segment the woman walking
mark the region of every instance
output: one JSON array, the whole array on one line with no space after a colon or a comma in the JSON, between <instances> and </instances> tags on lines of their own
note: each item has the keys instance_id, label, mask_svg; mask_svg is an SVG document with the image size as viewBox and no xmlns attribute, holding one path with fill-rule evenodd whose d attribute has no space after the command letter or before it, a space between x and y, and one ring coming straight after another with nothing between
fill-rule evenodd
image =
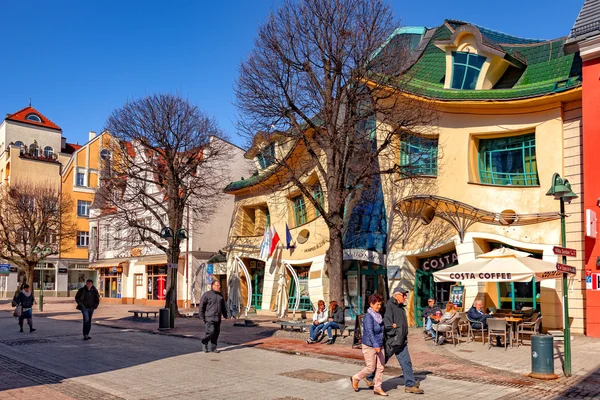
<instances>
[{"instance_id":1,"label":"woman walking","mask_svg":"<svg viewBox=\"0 0 600 400\"><path fill-rule=\"evenodd\" d=\"M389 396L386 392L382 390L383 374L385 362L385 357L383 344L384 330L383 318L380 312L382 305L383 298L378 294L374 294L369 297L369 308L363 320L362 350L366 366L359 372L355 375L351 377L352 387L356 393L359 389L359 382L375 370L374 387L373 392L378 395L385 396Z\"/></svg>"},{"instance_id":2,"label":"woman walking","mask_svg":"<svg viewBox=\"0 0 600 400\"><path fill-rule=\"evenodd\" d=\"M23 332L23 322L26 318L31 332L37 330L33 328L32 319L32 309L34 302L34 298L28 284L23 284L22 289L16 299L17 307L21 306L21 315L19 316L19 320L20 332Z\"/></svg>"}]
</instances>

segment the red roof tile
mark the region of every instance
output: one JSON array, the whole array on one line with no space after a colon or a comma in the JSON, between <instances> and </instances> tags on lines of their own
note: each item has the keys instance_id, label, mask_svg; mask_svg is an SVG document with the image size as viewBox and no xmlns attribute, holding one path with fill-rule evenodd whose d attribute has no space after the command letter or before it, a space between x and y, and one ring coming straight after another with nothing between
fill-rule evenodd
<instances>
[{"instance_id":1,"label":"red roof tile","mask_svg":"<svg viewBox=\"0 0 600 400\"><path fill-rule=\"evenodd\" d=\"M72 154L76 151L82 147L82 145L67 143L66 143L65 147L62 152L65 153Z\"/></svg>"},{"instance_id":2,"label":"red roof tile","mask_svg":"<svg viewBox=\"0 0 600 400\"><path fill-rule=\"evenodd\" d=\"M63 130L54 123L33 107L29 106L13 114L8 115L5 119L7 120L16 121L33 125L40 126L61 131ZM37 115L41 119L41 123L27 118L27 116L31 114Z\"/></svg>"}]
</instances>

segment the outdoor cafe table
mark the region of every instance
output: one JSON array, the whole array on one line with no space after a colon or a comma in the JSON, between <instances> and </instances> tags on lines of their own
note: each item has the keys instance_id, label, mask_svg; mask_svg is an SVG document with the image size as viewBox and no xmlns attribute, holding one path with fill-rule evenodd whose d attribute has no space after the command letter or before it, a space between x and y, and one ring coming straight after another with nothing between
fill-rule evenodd
<instances>
[{"instance_id":1,"label":"outdoor cafe table","mask_svg":"<svg viewBox=\"0 0 600 400\"><path fill-rule=\"evenodd\" d=\"M522 318L518 317L508 316L507 318L506 316L506 321L510 323L510 339L511 347L514 347L513 340L516 334L516 326L518 322L522 321Z\"/></svg>"}]
</instances>

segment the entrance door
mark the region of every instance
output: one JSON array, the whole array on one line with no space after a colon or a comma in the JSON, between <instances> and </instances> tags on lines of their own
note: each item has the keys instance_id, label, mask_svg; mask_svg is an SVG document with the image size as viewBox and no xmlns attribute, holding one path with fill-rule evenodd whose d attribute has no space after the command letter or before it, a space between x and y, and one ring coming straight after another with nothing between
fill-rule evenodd
<instances>
[{"instance_id":1,"label":"entrance door","mask_svg":"<svg viewBox=\"0 0 600 400\"><path fill-rule=\"evenodd\" d=\"M433 272L417 269L415 279L415 295L414 299L415 305L415 325L422 328L423 324L422 317L421 317L423 309L428 305L427 303L429 298L434 298L437 306L444 310L446 304L449 300L449 294L450 286L454 283L444 282L434 283Z\"/></svg>"},{"instance_id":2,"label":"entrance door","mask_svg":"<svg viewBox=\"0 0 600 400\"><path fill-rule=\"evenodd\" d=\"M380 265L364 261L352 261L345 274L345 295L350 303L345 305L350 308L350 317L355 318L357 314L365 313L369 307L368 300L369 296L376 293L382 296L385 302L389 298L387 278L387 269ZM358 296L354 297L355 292Z\"/></svg>"},{"instance_id":3,"label":"entrance door","mask_svg":"<svg viewBox=\"0 0 600 400\"><path fill-rule=\"evenodd\" d=\"M252 301L251 305L256 309L254 310L260 310L262 305L262 294L264 283L264 268L256 268L253 272L252 278L253 284L252 297Z\"/></svg>"}]
</instances>

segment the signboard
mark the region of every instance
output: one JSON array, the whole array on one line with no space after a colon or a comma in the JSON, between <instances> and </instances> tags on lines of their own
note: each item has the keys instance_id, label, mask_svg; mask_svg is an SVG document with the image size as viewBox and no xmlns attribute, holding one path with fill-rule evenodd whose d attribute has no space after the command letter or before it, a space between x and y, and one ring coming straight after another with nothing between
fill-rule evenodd
<instances>
[{"instance_id":1,"label":"signboard","mask_svg":"<svg viewBox=\"0 0 600 400\"><path fill-rule=\"evenodd\" d=\"M586 276L586 289L592 290L593 288L592 279L592 275L588 275L590 276Z\"/></svg>"},{"instance_id":2,"label":"signboard","mask_svg":"<svg viewBox=\"0 0 600 400\"><path fill-rule=\"evenodd\" d=\"M556 269L559 271L569 274L576 274L576 268L571 266L559 263L556 264Z\"/></svg>"},{"instance_id":3,"label":"signboard","mask_svg":"<svg viewBox=\"0 0 600 400\"><path fill-rule=\"evenodd\" d=\"M12 273L17 273L18 271L18 267L14 266L12 266L9 269L11 274Z\"/></svg>"},{"instance_id":4,"label":"signboard","mask_svg":"<svg viewBox=\"0 0 600 400\"><path fill-rule=\"evenodd\" d=\"M207 267L207 274L212 274L214 273L214 269L213 264L208 264Z\"/></svg>"},{"instance_id":5,"label":"signboard","mask_svg":"<svg viewBox=\"0 0 600 400\"><path fill-rule=\"evenodd\" d=\"M593 273L591 277L592 283L592 287L591 289L595 291L599 291L600 289L600 274L596 273Z\"/></svg>"},{"instance_id":6,"label":"signboard","mask_svg":"<svg viewBox=\"0 0 600 400\"><path fill-rule=\"evenodd\" d=\"M586 235L587 237L596 238L597 232L597 224L596 213L592 210L587 208L586 213Z\"/></svg>"},{"instance_id":7,"label":"signboard","mask_svg":"<svg viewBox=\"0 0 600 400\"><path fill-rule=\"evenodd\" d=\"M453 266L458 265L458 257L456 251L452 249L452 251L439 255L427 258L420 259L419 263L422 269L426 271L433 270L439 270Z\"/></svg>"},{"instance_id":8,"label":"signboard","mask_svg":"<svg viewBox=\"0 0 600 400\"><path fill-rule=\"evenodd\" d=\"M10 273L10 264L0 264L0 275L9 275Z\"/></svg>"},{"instance_id":9,"label":"signboard","mask_svg":"<svg viewBox=\"0 0 600 400\"><path fill-rule=\"evenodd\" d=\"M571 257L576 257L576 251L575 249L559 247L554 245L553 249L553 253L556 255L566 256Z\"/></svg>"},{"instance_id":10,"label":"signboard","mask_svg":"<svg viewBox=\"0 0 600 400\"><path fill-rule=\"evenodd\" d=\"M115 273L117 272L117 267L112 267L112 272Z\"/></svg>"},{"instance_id":11,"label":"signboard","mask_svg":"<svg viewBox=\"0 0 600 400\"><path fill-rule=\"evenodd\" d=\"M455 305L458 310L462 311L464 310L465 292L465 286L463 285L452 285L450 288L450 294L449 301Z\"/></svg>"},{"instance_id":12,"label":"signboard","mask_svg":"<svg viewBox=\"0 0 600 400\"><path fill-rule=\"evenodd\" d=\"M64 267L59 267L58 269L58 273L60 274L64 274L68 273L68 268Z\"/></svg>"}]
</instances>

